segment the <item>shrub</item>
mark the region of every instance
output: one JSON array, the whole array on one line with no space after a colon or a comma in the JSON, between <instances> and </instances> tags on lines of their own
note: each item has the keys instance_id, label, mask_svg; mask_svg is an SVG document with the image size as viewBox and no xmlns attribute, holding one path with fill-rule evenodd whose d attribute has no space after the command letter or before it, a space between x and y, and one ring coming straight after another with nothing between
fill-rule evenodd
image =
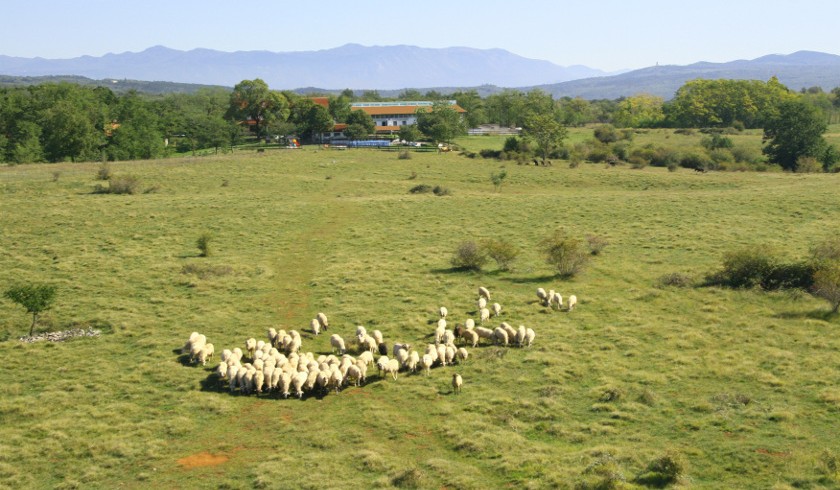
<instances>
[{"instance_id":1,"label":"shrub","mask_svg":"<svg viewBox=\"0 0 840 490\"><path fill-rule=\"evenodd\" d=\"M663 487L672 484L677 483L684 474L686 469L686 465L683 459L675 453L670 452L650 462L644 471L635 478L635 482L649 486Z\"/></svg>"},{"instance_id":2,"label":"shrub","mask_svg":"<svg viewBox=\"0 0 840 490\"><path fill-rule=\"evenodd\" d=\"M53 182L57 182L60 178L61 176L61 172L59 171L53 171L52 176L52 180Z\"/></svg>"},{"instance_id":3,"label":"shrub","mask_svg":"<svg viewBox=\"0 0 840 490\"><path fill-rule=\"evenodd\" d=\"M602 125L598 126L594 129L594 137L599 141L604 144L613 143L620 139L620 134L613 125L607 124Z\"/></svg>"},{"instance_id":4,"label":"shrub","mask_svg":"<svg viewBox=\"0 0 840 490\"><path fill-rule=\"evenodd\" d=\"M610 243L604 237L597 235L590 235L592 234L586 236L587 244L592 255L599 255L603 250Z\"/></svg>"},{"instance_id":5,"label":"shrub","mask_svg":"<svg viewBox=\"0 0 840 490\"><path fill-rule=\"evenodd\" d=\"M94 193L103 194L127 194L132 195L137 193L140 185L140 181L137 177L129 175L123 176L111 176L108 187L97 185L94 190Z\"/></svg>"},{"instance_id":6,"label":"shrub","mask_svg":"<svg viewBox=\"0 0 840 490\"><path fill-rule=\"evenodd\" d=\"M479 151L479 155L483 158L487 159L491 158L498 159L502 157L502 151L498 150L487 149L483 149Z\"/></svg>"},{"instance_id":7,"label":"shrub","mask_svg":"<svg viewBox=\"0 0 840 490\"><path fill-rule=\"evenodd\" d=\"M804 157L804 156L797 159L794 171L797 173L819 173L823 172L823 166L816 158L812 157Z\"/></svg>"},{"instance_id":8,"label":"shrub","mask_svg":"<svg viewBox=\"0 0 840 490\"><path fill-rule=\"evenodd\" d=\"M212 251L210 244L212 240L212 234L208 232L204 232L198 237L196 241L196 245L199 250L199 256L204 257L208 257L211 255Z\"/></svg>"},{"instance_id":9,"label":"shrub","mask_svg":"<svg viewBox=\"0 0 840 490\"><path fill-rule=\"evenodd\" d=\"M527 147L522 139L513 136L509 136L505 141L503 147L504 152L514 153L528 150L523 147Z\"/></svg>"},{"instance_id":10,"label":"shrub","mask_svg":"<svg viewBox=\"0 0 840 490\"><path fill-rule=\"evenodd\" d=\"M840 308L840 266L836 265L824 267L815 272L814 277L814 283L811 291L814 296L824 299L830 303L832 313L837 313Z\"/></svg>"},{"instance_id":11,"label":"shrub","mask_svg":"<svg viewBox=\"0 0 840 490\"><path fill-rule=\"evenodd\" d=\"M704 154L698 153L689 153L682 156L679 161L680 165L685 168L698 169L704 170L709 168L713 165L713 161L709 157Z\"/></svg>"},{"instance_id":12,"label":"shrub","mask_svg":"<svg viewBox=\"0 0 840 490\"><path fill-rule=\"evenodd\" d=\"M413 187L409 190L410 193L415 194L424 193L428 193L432 191L432 187L430 185L424 184L420 184Z\"/></svg>"},{"instance_id":13,"label":"shrub","mask_svg":"<svg viewBox=\"0 0 840 490\"><path fill-rule=\"evenodd\" d=\"M437 185L432 190L433 193L437 196L447 196L451 195L451 191L448 188Z\"/></svg>"},{"instance_id":14,"label":"shrub","mask_svg":"<svg viewBox=\"0 0 840 490\"><path fill-rule=\"evenodd\" d=\"M39 315L51 307L56 294L57 289L54 285L38 284L34 285L13 286L4 292L4 296L8 299L26 308L28 313L32 314L32 321L29 333L31 337Z\"/></svg>"},{"instance_id":15,"label":"shrub","mask_svg":"<svg viewBox=\"0 0 840 490\"><path fill-rule=\"evenodd\" d=\"M732 141L729 137L722 136L719 134L714 134L710 137L706 137L701 140L700 145L709 150L731 148L734 146Z\"/></svg>"},{"instance_id":16,"label":"shrub","mask_svg":"<svg viewBox=\"0 0 840 490\"><path fill-rule=\"evenodd\" d=\"M674 130L674 134L678 134L682 135L691 136L695 134L696 133L694 129L692 128L679 128Z\"/></svg>"},{"instance_id":17,"label":"shrub","mask_svg":"<svg viewBox=\"0 0 840 490\"><path fill-rule=\"evenodd\" d=\"M751 288L762 284L776 265L776 258L760 248L746 248L737 251L725 253L722 270L711 277L711 283L734 288Z\"/></svg>"},{"instance_id":18,"label":"shrub","mask_svg":"<svg viewBox=\"0 0 840 490\"><path fill-rule=\"evenodd\" d=\"M407 150L401 150L398 155L398 159L403 160L407 160L412 158L412 157L411 153Z\"/></svg>"},{"instance_id":19,"label":"shrub","mask_svg":"<svg viewBox=\"0 0 840 490\"><path fill-rule=\"evenodd\" d=\"M450 261L451 265L455 268L459 269L468 270L480 271L482 267L486 264L488 257L486 253L482 250L476 242L472 241L465 241L458 245Z\"/></svg>"},{"instance_id":20,"label":"shrub","mask_svg":"<svg viewBox=\"0 0 840 490\"><path fill-rule=\"evenodd\" d=\"M587 159L591 162L595 163L599 163L606 162L608 158L612 155L608 147L598 147L590 149Z\"/></svg>"},{"instance_id":21,"label":"shrub","mask_svg":"<svg viewBox=\"0 0 840 490\"><path fill-rule=\"evenodd\" d=\"M813 285L816 268L813 264L802 262L794 263L779 263L774 265L763 279L761 283L762 288L766 290L793 289L809 290Z\"/></svg>"},{"instance_id":22,"label":"shrub","mask_svg":"<svg viewBox=\"0 0 840 490\"><path fill-rule=\"evenodd\" d=\"M725 164L735 162L734 156L730 150L723 148L718 148L710 151L710 157L717 167L720 167Z\"/></svg>"},{"instance_id":23,"label":"shrub","mask_svg":"<svg viewBox=\"0 0 840 490\"><path fill-rule=\"evenodd\" d=\"M748 163L753 164L757 163L761 161L761 156L760 152L754 149L746 147L734 147L729 150L735 159L736 162Z\"/></svg>"},{"instance_id":24,"label":"shrub","mask_svg":"<svg viewBox=\"0 0 840 490\"><path fill-rule=\"evenodd\" d=\"M515 261L519 254L519 250L511 243L502 239L489 239L482 243L482 245L487 255L496 262L500 270L505 271L511 270L511 264Z\"/></svg>"},{"instance_id":25,"label":"shrub","mask_svg":"<svg viewBox=\"0 0 840 490\"><path fill-rule=\"evenodd\" d=\"M690 287L694 281L690 276L680 273L669 273L658 278L657 285L661 287Z\"/></svg>"},{"instance_id":26,"label":"shrub","mask_svg":"<svg viewBox=\"0 0 840 490\"><path fill-rule=\"evenodd\" d=\"M99 167L96 177L97 180L109 180L113 177L112 171L110 166L107 162L103 162Z\"/></svg>"},{"instance_id":27,"label":"shrub","mask_svg":"<svg viewBox=\"0 0 840 490\"><path fill-rule=\"evenodd\" d=\"M580 273L586 266L590 258L590 254L585 250L585 246L581 240L567 236L563 230L558 230L542 241L540 245L544 252L546 258L546 262L552 266L560 277L565 278L570 278Z\"/></svg>"}]
</instances>

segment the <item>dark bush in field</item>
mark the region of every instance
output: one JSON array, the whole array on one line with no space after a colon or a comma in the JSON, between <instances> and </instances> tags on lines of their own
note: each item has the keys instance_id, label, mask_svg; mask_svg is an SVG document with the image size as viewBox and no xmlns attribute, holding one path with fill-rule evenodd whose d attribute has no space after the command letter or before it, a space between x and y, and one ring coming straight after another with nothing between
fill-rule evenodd
<instances>
[{"instance_id":1,"label":"dark bush in field","mask_svg":"<svg viewBox=\"0 0 840 490\"><path fill-rule=\"evenodd\" d=\"M492 158L497 159L501 158L503 153L501 150L483 149L479 151L479 155L483 158L488 159Z\"/></svg>"},{"instance_id":2,"label":"dark bush in field","mask_svg":"<svg viewBox=\"0 0 840 490\"><path fill-rule=\"evenodd\" d=\"M474 241L465 241L458 245L450 261L451 264L454 268L466 270L480 271L487 261L488 257L485 251Z\"/></svg>"},{"instance_id":3,"label":"dark bush in field","mask_svg":"<svg viewBox=\"0 0 840 490\"><path fill-rule=\"evenodd\" d=\"M132 195L138 192L140 185L140 179L134 176L128 175L123 176L112 176L109 181L109 186L107 187L101 185L97 185L94 190L95 193L100 194L127 194Z\"/></svg>"},{"instance_id":4,"label":"dark bush in field","mask_svg":"<svg viewBox=\"0 0 840 490\"><path fill-rule=\"evenodd\" d=\"M750 288L760 286L776 265L777 259L772 255L759 247L738 250L726 253L723 260L722 269L707 278L707 283L734 288Z\"/></svg>"},{"instance_id":5,"label":"dark bush in field","mask_svg":"<svg viewBox=\"0 0 840 490\"><path fill-rule=\"evenodd\" d=\"M621 134L617 131L615 127L609 124L605 124L597 127L593 130L594 136L597 140L604 144L613 143L617 141L621 138Z\"/></svg>"},{"instance_id":6,"label":"dark bush in field","mask_svg":"<svg viewBox=\"0 0 840 490\"><path fill-rule=\"evenodd\" d=\"M677 288L689 287L693 285L694 281L692 277L681 273L669 273L658 278L657 283L658 287L679 287Z\"/></svg>"},{"instance_id":7,"label":"dark bush in field","mask_svg":"<svg viewBox=\"0 0 840 490\"><path fill-rule=\"evenodd\" d=\"M496 262L500 270L505 271L509 271L513 263L519 255L519 250L511 243L502 239L488 239L480 244L488 256Z\"/></svg>"},{"instance_id":8,"label":"dark bush in field","mask_svg":"<svg viewBox=\"0 0 840 490\"><path fill-rule=\"evenodd\" d=\"M563 230L557 230L551 235L543 240L540 245L546 258L546 262L553 267L558 275L563 278L570 278L582 272L590 259L591 255L587 250L582 240L568 236Z\"/></svg>"},{"instance_id":9,"label":"dark bush in field","mask_svg":"<svg viewBox=\"0 0 840 490\"><path fill-rule=\"evenodd\" d=\"M643 485L657 487L661 488L678 482L684 474L686 469L686 464L682 457L674 453L669 453L657 458L650 462L644 471L635 478L635 482Z\"/></svg>"},{"instance_id":10,"label":"dark bush in field","mask_svg":"<svg viewBox=\"0 0 840 490\"><path fill-rule=\"evenodd\" d=\"M432 190L433 193L437 196L448 196L452 194L451 190L445 187L444 187L437 185Z\"/></svg>"},{"instance_id":11,"label":"dark bush in field","mask_svg":"<svg viewBox=\"0 0 840 490\"><path fill-rule=\"evenodd\" d=\"M425 184L420 184L413 187L408 191L413 194L428 193L432 191L432 186Z\"/></svg>"},{"instance_id":12,"label":"dark bush in field","mask_svg":"<svg viewBox=\"0 0 840 490\"><path fill-rule=\"evenodd\" d=\"M96 177L97 180L110 180L113 175L110 165L107 163L102 163L99 167Z\"/></svg>"}]
</instances>

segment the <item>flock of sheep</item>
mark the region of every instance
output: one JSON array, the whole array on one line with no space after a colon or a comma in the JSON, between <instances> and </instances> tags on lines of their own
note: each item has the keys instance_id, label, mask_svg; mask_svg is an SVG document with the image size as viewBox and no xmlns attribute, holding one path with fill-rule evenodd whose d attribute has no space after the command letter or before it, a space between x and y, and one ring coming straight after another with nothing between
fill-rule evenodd
<instances>
[{"instance_id":1,"label":"flock of sheep","mask_svg":"<svg viewBox=\"0 0 840 490\"><path fill-rule=\"evenodd\" d=\"M328 355L302 351L302 337L296 330L285 331L268 328L266 340L246 339L244 352L241 348L225 349L220 353L220 362L214 372L227 386L231 393L252 394L277 393L283 397L325 394L349 385L358 386L366 383L368 368L376 365L380 379L390 376L396 381L400 372L416 373L420 370L428 376L432 368L466 362L469 356L466 346L477 347L483 338L496 345L530 347L535 339L535 331L522 325L515 329L505 321L494 329L479 325L471 318L449 330L447 321L448 309L440 306L433 344L426 344L422 354L407 343L394 343L390 352L381 332L375 329L369 334L365 326L357 326L354 337L357 356L348 354L347 343L339 334L331 334L330 343L333 352ZM182 354L189 354L189 362L205 365L215 352L214 344L208 343L205 335L193 332L181 350ZM477 305L481 325L500 315L502 309L499 303L490 303L490 291L484 287L479 287ZM562 297L552 290L548 294L540 287L536 293L544 306L562 308ZM319 313L309 324L313 336L329 329L329 322L325 313ZM452 380L453 393L460 393L464 378L459 373L453 373ZM571 311L576 303L576 296L568 297L567 310ZM455 344L460 340L463 346Z\"/></svg>"}]
</instances>

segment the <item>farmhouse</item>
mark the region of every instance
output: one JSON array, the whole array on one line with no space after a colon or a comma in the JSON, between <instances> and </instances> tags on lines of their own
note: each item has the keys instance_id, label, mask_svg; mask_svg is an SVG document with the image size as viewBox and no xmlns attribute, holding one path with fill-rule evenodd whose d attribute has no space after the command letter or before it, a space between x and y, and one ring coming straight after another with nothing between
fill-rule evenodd
<instances>
[{"instance_id":1,"label":"farmhouse","mask_svg":"<svg viewBox=\"0 0 840 490\"><path fill-rule=\"evenodd\" d=\"M417 111L431 112L435 101L393 101L391 102L361 102L351 103L351 110L362 110L371 116L375 124L375 133L380 134L392 134L398 132L401 126L416 124L417 120ZM336 123L332 132L322 134L323 139L344 139L343 129L347 126L343 123ZM457 105L455 100L443 101L463 116L467 111ZM328 107L329 101L328 97L311 97L316 104Z\"/></svg>"}]
</instances>

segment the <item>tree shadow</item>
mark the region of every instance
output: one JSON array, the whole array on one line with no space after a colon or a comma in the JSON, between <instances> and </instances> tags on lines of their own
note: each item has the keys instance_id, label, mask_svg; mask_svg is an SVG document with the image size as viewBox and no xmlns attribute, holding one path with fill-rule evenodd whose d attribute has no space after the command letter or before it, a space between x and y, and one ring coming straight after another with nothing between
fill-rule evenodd
<instances>
[{"instance_id":1,"label":"tree shadow","mask_svg":"<svg viewBox=\"0 0 840 490\"><path fill-rule=\"evenodd\" d=\"M448 274L471 273L476 274L481 272L473 269L461 267L451 267L449 268L444 268L430 269L430 272L434 274Z\"/></svg>"},{"instance_id":2,"label":"tree shadow","mask_svg":"<svg viewBox=\"0 0 840 490\"><path fill-rule=\"evenodd\" d=\"M524 277L505 277L501 278L501 280L515 284L529 284L546 283L559 280L559 276L551 274L553 275L547 275Z\"/></svg>"},{"instance_id":3,"label":"tree shadow","mask_svg":"<svg viewBox=\"0 0 840 490\"><path fill-rule=\"evenodd\" d=\"M784 319L814 319L829 322L840 317L840 313L835 313L829 310L811 310L813 311L801 312L783 312L775 315L775 318Z\"/></svg>"}]
</instances>

